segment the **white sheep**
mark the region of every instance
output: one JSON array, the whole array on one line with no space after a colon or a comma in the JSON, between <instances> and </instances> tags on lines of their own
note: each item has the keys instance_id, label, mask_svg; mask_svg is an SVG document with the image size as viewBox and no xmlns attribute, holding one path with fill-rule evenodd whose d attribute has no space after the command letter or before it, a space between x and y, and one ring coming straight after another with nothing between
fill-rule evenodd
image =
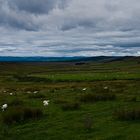
<instances>
[{"instance_id":1,"label":"white sheep","mask_svg":"<svg viewBox=\"0 0 140 140\"><path fill-rule=\"evenodd\" d=\"M10 96L14 95L12 94L14 93L9 93Z\"/></svg>"},{"instance_id":2,"label":"white sheep","mask_svg":"<svg viewBox=\"0 0 140 140\"><path fill-rule=\"evenodd\" d=\"M49 100L44 100L43 102L44 106L48 106L49 104Z\"/></svg>"},{"instance_id":3,"label":"white sheep","mask_svg":"<svg viewBox=\"0 0 140 140\"><path fill-rule=\"evenodd\" d=\"M39 92L37 91L32 92L35 94Z\"/></svg>"},{"instance_id":4,"label":"white sheep","mask_svg":"<svg viewBox=\"0 0 140 140\"><path fill-rule=\"evenodd\" d=\"M7 109L8 105L7 104L3 104L1 108L3 112L4 111Z\"/></svg>"},{"instance_id":5,"label":"white sheep","mask_svg":"<svg viewBox=\"0 0 140 140\"><path fill-rule=\"evenodd\" d=\"M88 89L86 88L84 88L81 90L85 91Z\"/></svg>"},{"instance_id":6,"label":"white sheep","mask_svg":"<svg viewBox=\"0 0 140 140\"><path fill-rule=\"evenodd\" d=\"M108 89L107 85L105 88L104 86L104 89Z\"/></svg>"}]
</instances>

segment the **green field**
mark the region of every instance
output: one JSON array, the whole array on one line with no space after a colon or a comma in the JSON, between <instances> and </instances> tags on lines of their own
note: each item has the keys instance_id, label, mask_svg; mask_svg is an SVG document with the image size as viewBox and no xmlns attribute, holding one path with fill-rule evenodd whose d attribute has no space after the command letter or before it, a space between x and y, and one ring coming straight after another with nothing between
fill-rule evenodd
<instances>
[{"instance_id":1,"label":"green field","mask_svg":"<svg viewBox=\"0 0 140 140\"><path fill-rule=\"evenodd\" d=\"M48 62L8 63L0 62L0 105L8 104L8 108L4 111L0 110L0 140L78 140L140 140L140 57L135 58L127 58L119 61L101 62L97 62L87 61L79 65L74 62ZM21 113L21 117L23 116L23 108L39 109L42 113L37 119L35 114L32 117L32 114L27 112L26 119L16 117ZM131 113L125 114L125 118L121 119L117 116L119 111L117 110L133 110ZM43 106L43 100L50 100L49 105L47 106ZM137 109L136 118L133 117L134 111ZM9 94L13 92L13 96ZM37 93L33 92L37 91Z\"/></svg>"}]
</instances>

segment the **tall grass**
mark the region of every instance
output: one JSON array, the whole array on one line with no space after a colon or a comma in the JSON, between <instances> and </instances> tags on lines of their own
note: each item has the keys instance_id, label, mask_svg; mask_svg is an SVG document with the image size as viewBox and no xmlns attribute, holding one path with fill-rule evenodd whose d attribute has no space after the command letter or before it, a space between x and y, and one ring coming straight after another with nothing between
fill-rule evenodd
<instances>
[{"instance_id":1,"label":"tall grass","mask_svg":"<svg viewBox=\"0 0 140 140\"><path fill-rule=\"evenodd\" d=\"M10 124L23 122L27 120L34 119L32 120L37 119L43 116L43 114L42 110L37 108L23 107L13 107L11 108L10 108L6 111L2 113L2 122L5 124Z\"/></svg>"},{"instance_id":2,"label":"tall grass","mask_svg":"<svg viewBox=\"0 0 140 140\"><path fill-rule=\"evenodd\" d=\"M130 121L135 120L140 120L140 109L134 109L136 108L132 109L119 109L114 112L114 115L117 119L122 120Z\"/></svg>"},{"instance_id":3,"label":"tall grass","mask_svg":"<svg viewBox=\"0 0 140 140\"><path fill-rule=\"evenodd\" d=\"M37 93L37 94L32 93L28 95L28 98L35 98L33 99L41 98L45 98L46 96L45 95L41 93Z\"/></svg>"},{"instance_id":4,"label":"tall grass","mask_svg":"<svg viewBox=\"0 0 140 140\"><path fill-rule=\"evenodd\" d=\"M80 109L80 103L76 102L68 102L61 105L62 110L66 111L71 110L76 110Z\"/></svg>"},{"instance_id":5,"label":"tall grass","mask_svg":"<svg viewBox=\"0 0 140 140\"><path fill-rule=\"evenodd\" d=\"M24 104L24 101L18 98L16 98L12 100L8 103L8 105L13 106L20 106Z\"/></svg>"},{"instance_id":6,"label":"tall grass","mask_svg":"<svg viewBox=\"0 0 140 140\"><path fill-rule=\"evenodd\" d=\"M104 101L108 101L115 100L116 99L116 95L115 94L107 93L102 94L98 94L86 93L88 94L84 94L80 96L80 101L85 102L91 102Z\"/></svg>"},{"instance_id":7,"label":"tall grass","mask_svg":"<svg viewBox=\"0 0 140 140\"><path fill-rule=\"evenodd\" d=\"M85 116L84 121L84 128L89 131L93 128L93 120L90 114L87 114L87 116Z\"/></svg>"}]
</instances>

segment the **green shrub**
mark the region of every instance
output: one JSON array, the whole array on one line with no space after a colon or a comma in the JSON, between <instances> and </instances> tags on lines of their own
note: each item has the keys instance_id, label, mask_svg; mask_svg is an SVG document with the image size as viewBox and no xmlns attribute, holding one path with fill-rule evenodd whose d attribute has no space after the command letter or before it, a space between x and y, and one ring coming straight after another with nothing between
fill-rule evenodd
<instances>
[{"instance_id":1,"label":"green shrub","mask_svg":"<svg viewBox=\"0 0 140 140\"><path fill-rule=\"evenodd\" d=\"M80 107L80 103L76 102L69 102L65 103L61 106L62 110L66 111L71 110L78 110Z\"/></svg>"},{"instance_id":2,"label":"green shrub","mask_svg":"<svg viewBox=\"0 0 140 140\"><path fill-rule=\"evenodd\" d=\"M41 117L42 115L43 117L43 113L42 110L41 110L37 108L21 107L12 107L14 108L9 108L9 109L2 113L2 119L3 123L7 124L11 124L16 123L23 122L27 120L33 119L37 119Z\"/></svg>"},{"instance_id":3,"label":"green shrub","mask_svg":"<svg viewBox=\"0 0 140 140\"><path fill-rule=\"evenodd\" d=\"M85 102L90 102L103 101L108 101L115 100L116 99L116 95L114 94L106 94L108 93L100 94L95 94L87 93L89 94L85 94L80 97L80 101Z\"/></svg>"},{"instance_id":4,"label":"green shrub","mask_svg":"<svg viewBox=\"0 0 140 140\"><path fill-rule=\"evenodd\" d=\"M140 120L140 109L119 109L115 111L114 114L115 117L120 120L127 120L125 121L132 120Z\"/></svg>"}]
</instances>

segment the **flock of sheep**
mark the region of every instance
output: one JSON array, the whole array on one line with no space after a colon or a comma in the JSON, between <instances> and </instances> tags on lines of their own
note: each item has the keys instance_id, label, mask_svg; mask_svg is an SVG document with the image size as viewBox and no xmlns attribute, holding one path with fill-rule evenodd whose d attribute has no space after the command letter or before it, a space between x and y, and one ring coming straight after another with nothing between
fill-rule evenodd
<instances>
[{"instance_id":1,"label":"flock of sheep","mask_svg":"<svg viewBox=\"0 0 140 140\"><path fill-rule=\"evenodd\" d=\"M3 104L1 107L2 111L4 111L8 108L8 104ZM44 100L43 103L44 106L48 106L50 101L48 100ZM37 91L32 92L35 94L36 94L39 92ZM14 93L9 93L10 96L14 95L12 94ZM31 93L29 90L28 93ZM3 92L6 93L6 91Z\"/></svg>"},{"instance_id":2,"label":"flock of sheep","mask_svg":"<svg viewBox=\"0 0 140 140\"><path fill-rule=\"evenodd\" d=\"M3 104L1 107L2 111L4 111L8 108L8 104ZM50 101L48 100L44 100L43 103L44 106L48 106ZM88 89L86 88L81 89L84 91L85 91ZM37 91L32 92L35 94L36 94L39 92ZM14 93L9 93L10 96L14 95L12 94ZM104 89L108 89L108 87L104 87ZM27 93L31 93L29 90Z\"/></svg>"}]
</instances>

